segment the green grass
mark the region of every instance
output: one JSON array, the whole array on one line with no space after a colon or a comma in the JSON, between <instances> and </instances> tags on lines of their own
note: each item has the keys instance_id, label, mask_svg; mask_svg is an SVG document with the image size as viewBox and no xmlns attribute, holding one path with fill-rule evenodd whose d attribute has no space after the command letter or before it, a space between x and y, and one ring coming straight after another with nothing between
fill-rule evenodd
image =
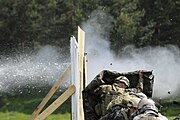
<instances>
[{"instance_id":1,"label":"green grass","mask_svg":"<svg viewBox=\"0 0 180 120\"><path fill-rule=\"evenodd\" d=\"M29 115L22 113L14 112L10 112L6 111L8 112L0 112L0 119L3 120L28 120L29 116Z\"/></svg>"},{"instance_id":2,"label":"green grass","mask_svg":"<svg viewBox=\"0 0 180 120\"><path fill-rule=\"evenodd\" d=\"M30 116L30 115L22 113L14 112L0 112L0 120L28 120ZM68 113L64 114L53 114L49 116L48 116L46 120L70 120L70 114Z\"/></svg>"},{"instance_id":3,"label":"green grass","mask_svg":"<svg viewBox=\"0 0 180 120\"><path fill-rule=\"evenodd\" d=\"M31 96L31 97L13 96L4 96L3 99L1 97L0 102L0 120L28 120L32 113L40 103L42 101L43 97ZM49 116L48 116L46 120L70 120L70 99L69 99L64 103L56 110ZM54 101L58 96L55 95L54 97L50 99L50 100L44 108L44 109Z\"/></svg>"},{"instance_id":4,"label":"green grass","mask_svg":"<svg viewBox=\"0 0 180 120\"><path fill-rule=\"evenodd\" d=\"M65 113L67 114L53 114L49 116L48 116L46 120L70 120L70 113Z\"/></svg>"},{"instance_id":5,"label":"green grass","mask_svg":"<svg viewBox=\"0 0 180 120\"><path fill-rule=\"evenodd\" d=\"M2 102L5 104L0 105L0 112L4 112L8 111L13 112L15 111L16 112L28 114L31 114L41 102L43 99L43 97L31 96L33 97L26 97L12 96L8 96L3 99L3 102L2 100L0 101L2 104ZM58 108L54 113L57 114L62 114L69 113L70 111L70 100L69 98L66 102L61 105L62 106ZM45 105L44 109L52 103L58 96L54 96L54 97L50 99L46 106Z\"/></svg>"},{"instance_id":6,"label":"green grass","mask_svg":"<svg viewBox=\"0 0 180 120\"><path fill-rule=\"evenodd\" d=\"M161 113L168 117L170 119L168 120L173 120L179 113L180 115L180 98L175 98L171 99L165 99L161 101L161 103L163 106L161 110Z\"/></svg>"}]
</instances>

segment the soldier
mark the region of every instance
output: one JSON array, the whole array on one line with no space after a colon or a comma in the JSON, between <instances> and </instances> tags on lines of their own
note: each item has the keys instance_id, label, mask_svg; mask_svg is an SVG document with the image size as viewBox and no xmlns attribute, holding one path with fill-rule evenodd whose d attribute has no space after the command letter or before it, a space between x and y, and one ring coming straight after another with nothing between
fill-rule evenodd
<instances>
[{"instance_id":1,"label":"soldier","mask_svg":"<svg viewBox=\"0 0 180 120\"><path fill-rule=\"evenodd\" d=\"M132 120L136 114L137 109L138 111L137 106L138 104L141 99L135 96L130 96L129 94L125 94L124 93L123 98L120 98L119 96L115 99L110 102L107 108L107 114L105 116L101 117L101 119L99 120L112 120L110 119L117 120L130 120L128 119Z\"/></svg>"},{"instance_id":2,"label":"soldier","mask_svg":"<svg viewBox=\"0 0 180 120\"><path fill-rule=\"evenodd\" d=\"M155 102L151 99L144 98L139 102L138 107L139 114L135 117L134 118L133 120L168 120L165 116L161 115L158 111L158 109L155 105Z\"/></svg>"},{"instance_id":3,"label":"soldier","mask_svg":"<svg viewBox=\"0 0 180 120\"><path fill-rule=\"evenodd\" d=\"M128 90L128 88L130 85L130 83L127 77L123 76L119 76L119 77L115 79L114 84L110 85L102 85L96 89L95 90L94 92L98 95L102 96L101 97L101 101L99 105L98 103L95 107L95 110L98 116L104 116L106 113L108 108L107 107L109 103L113 100L115 100L116 101L111 102L116 105L117 104L112 102L116 102L119 104L119 103L123 101L121 101L122 99L126 100L122 97L126 96L127 97L126 93L127 94L134 94L140 92L144 91L143 90L143 73L141 72L139 72L139 83L138 83L136 88L129 88ZM124 103L121 104L121 107L123 107L122 105L124 105ZM127 107L127 102L126 105L124 107ZM111 106L110 104L109 106Z\"/></svg>"},{"instance_id":4,"label":"soldier","mask_svg":"<svg viewBox=\"0 0 180 120\"><path fill-rule=\"evenodd\" d=\"M117 98L115 97L120 96L124 94L125 88L128 88L130 84L128 79L124 76L119 76L119 77L115 79L113 84L111 85L102 85L98 87L98 88L94 90L95 93L101 97L101 99L100 103L95 106L95 110L98 116L102 116L105 115L107 107L107 106L110 102L111 100Z\"/></svg>"},{"instance_id":5,"label":"soldier","mask_svg":"<svg viewBox=\"0 0 180 120\"><path fill-rule=\"evenodd\" d=\"M120 99L116 101L119 101L121 104L123 96L125 96L125 94L129 94L131 96L143 97L147 95L148 95L148 97L151 97L152 95L152 87L154 79L152 73L152 71L148 72L144 71L136 71L132 73L119 73L106 70L104 70L96 76L92 81L83 91L83 97L84 103L83 108L84 106L85 119L90 120L97 120L107 113L107 106L109 102L113 99L113 100L118 97ZM128 82L122 83L124 82L116 81L115 83L115 77L116 79L120 75L124 77L124 76L128 78L129 80ZM126 102L125 106L120 107L120 108L125 109L127 108L127 104ZM140 93L144 92L146 95L142 94L139 95L135 94L140 92ZM128 87L126 83L130 83L129 84ZM124 85L119 85L121 84L126 84ZM139 73L139 76L136 74ZM121 105L117 105L118 107ZM142 88L145 87L145 89ZM123 102L122 106L124 104Z\"/></svg>"}]
</instances>

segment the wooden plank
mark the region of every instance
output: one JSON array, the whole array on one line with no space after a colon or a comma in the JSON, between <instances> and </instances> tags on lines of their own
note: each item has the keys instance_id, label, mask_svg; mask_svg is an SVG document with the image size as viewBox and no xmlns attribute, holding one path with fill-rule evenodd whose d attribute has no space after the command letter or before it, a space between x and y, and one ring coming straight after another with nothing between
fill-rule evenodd
<instances>
[{"instance_id":1,"label":"wooden plank","mask_svg":"<svg viewBox=\"0 0 180 120\"><path fill-rule=\"evenodd\" d=\"M84 52L85 40L84 42L85 38L85 33L79 26L78 28L78 56L79 54L78 58L79 56L78 61L79 75L80 79L79 77L80 81L80 86L81 84L80 89L82 92L83 88L83 73L84 75L83 71L84 73L83 68L84 59L83 61L84 56Z\"/></svg>"},{"instance_id":2,"label":"wooden plank","mask_svg":"<svg viewBox=\"0 0 180 120\"><path fill-rule=\"evenodd\" d=\"M83 62L84 52L85 40L84 42L85 38L85 33L79 26L78 28L78 49L79 47L78 52L78 56L79 54L78 59L79 57L78 61L79 77L80 86L79 91L79 115L81 120L84 120L84 116L83 105L82 90L84 89L84 81L83 77L84 73L83 68Z\"/></svg>"},{"instance_id":3,"label":"wooden plank","mask_svg":"<svg viewBox=\"0 0 180 120\"><path fill-rule=\"evenodd\" d=\"M70 64L68 67L64 72L60 78L53 86L49 92L46 96L38 106L32 114L29 120L34 120L36 118L43 108L47 103L52 96L56 91L64 82L70 75L70 68L71 70Z\"/></svg>"},{"instance_id":4,"label":"wooden plank","mask_svg":"<svg viewBox=\"0 0 180 120\"><path fill-rule=\"evenodd\" d=\"M76 40L75 37L71 37L71 84L76 86L76 92L72 95L71 100L71 120L80 120L79 114L78 110L79 112L79 87L80 85L78 73L79 72L78 69L78 45Z\"/></svg>"},{"instance_id":5,"label":"wooden plank","mask_svg":"<svg viewBox=\"0 0 180 120\"><path fill-rule=\"evenodd\" d=\"M74 94L74 93L76 89L74 85L72 85L60 96L47 108L36 118L34 119L37 120L43 120L53 112L63 103L73 94Z\"/></svg>"}]
</instances>

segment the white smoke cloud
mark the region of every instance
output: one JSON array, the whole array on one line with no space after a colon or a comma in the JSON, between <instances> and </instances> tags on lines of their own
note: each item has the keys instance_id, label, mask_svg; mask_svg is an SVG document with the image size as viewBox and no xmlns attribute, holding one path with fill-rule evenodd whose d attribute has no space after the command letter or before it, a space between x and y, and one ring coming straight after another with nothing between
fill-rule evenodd
<instances>
[{"instance_id":1,"label":"white smoke cloud","mask_svg":"<svg viewBox=\"0 0 180 120\"><path fill-rule=\"evenodd\" d=\"M180 84L180 52L179 48L171 45L169 45L165 47L147 47L139 49L134 48L136 47L130 46L126 46L121 54L120 57L118 57L112 53L109 46L108 35L107 30L108 32L111 28L111 24L110 24L112 19L107 15L100 11L96 11L90 16L90 20L83 24L83 28L85 32L86 38L86 42L85 51L87 54L88 63L87 61L88 79L88 83L100 72L105 69L110 70L112 70L120 72L125 72L139 70L153 70L153 74L155 75L155 81L154 86L153 97L159 97L163 98L165 97L180 96L180 92L179 94L180 88L178 87ZM105 16L100 18L99 18L99 15ZM101 33L104 32L105 34ZM167 93L170 92L170 94ZM106 35L108 36L103 36Z\"/></svg>"},{"instance_id":2,"label":"white smoke cloud","mask_svg":"<svg viewBox=\"0 0 180 120\"><path fill-rule=\"evenodd\" d=\"M6 92L11 91L16 88L30 84L42 84L40 85L47 84L54 84L59 78L62 73L67 67L70 64L65 62L67 62L69 58L65 58L57 49L51 46L48 45L43 47L38 51L32 53L34 54L28 55L21 55L14 57L10 57L4 58L6 57L1 56L0 65L0 91L2 91Z\"/></svg>"},{"instance_id":3,"label":"white smoke cloud","mask_svg":"<svg viewBox=\"0 0 180 120\"><path fill-rule=\"evenodd\" d=\"M121 72L125 72L145 69L146 70L153 70L153 74L155 75L155 80L153 96L162 98L165 97L180 96L180 88L178 87L180 84L180 48L170 45L163 47L148 47L137 49L132 46L127 46L123 49L122 54L117 56L113 54L113 53L110 49L108 38L109 31L112 29L111 22L112 18L101 11L97 10L92 13L89 20L85 23L83 23L83 29L85 32L86 38L86 42L85 51L87 54L88 63L87 61L88 74L88 78L89 82L100 72L105 69L110 70ZM62 73L69 63L69 58L65 58L59 51L51 46L45 46L36 53L32 55L23 55L16 58L3 58L1 55L0 66L0 91L8 91L13 86L19 86L27 84L38 83L48 83L53 84L58 79L60 74ZM171 94L168 94L169 90Z\"/></svg>"}]
</instances>

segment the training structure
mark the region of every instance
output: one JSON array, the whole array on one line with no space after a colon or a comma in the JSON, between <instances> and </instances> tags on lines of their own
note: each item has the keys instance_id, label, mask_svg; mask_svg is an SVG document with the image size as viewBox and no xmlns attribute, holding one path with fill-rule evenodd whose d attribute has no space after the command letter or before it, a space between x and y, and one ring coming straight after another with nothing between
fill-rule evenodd
<instances>
[{"instance_id":1,"label":"training structure","mask_svg":"<svg viewBox=\"0 0 180 120\"><path fill-rule=\"evenodd\" d=\"M85 39L85 33L79 26L78 29L78 43L73 35L73 37L71 37L71 51L70 49L71 55L71 65L69 65L60 78L53 86L49 92L35 110L32 114L29 120L43 120L56 110L58 107L70 97L71 97L71 119L74 120L84 120L83 102L82 93L83 90L86 86L87 75L86 64L86 57L84 53ZM68 79L70 77L71 82L70 85L64 93L60 96L43 111L42 110L47 103L60 86L64 83L64 81Z\"/></svg>"}]
</instances>

